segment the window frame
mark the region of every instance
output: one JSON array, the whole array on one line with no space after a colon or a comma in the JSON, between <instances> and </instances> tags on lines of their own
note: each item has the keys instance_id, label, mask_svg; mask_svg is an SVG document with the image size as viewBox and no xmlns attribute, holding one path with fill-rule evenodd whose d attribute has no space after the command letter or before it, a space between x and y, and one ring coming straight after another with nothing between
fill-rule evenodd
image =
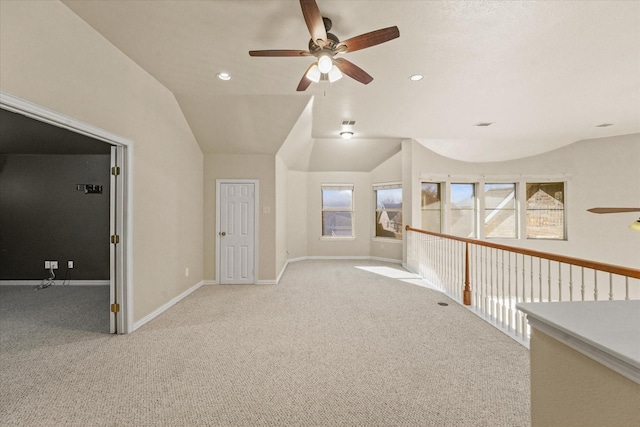
<instances>
[{"instance_id":1,"label":"window frame","mask_svg":"<svg viewBox=\"0 0 640 427\"><path fill-rule=\"evenodd\" d=\"M479 239L479 234L480 230L479 223L479 197L478 192L479 182L475 181L456 180L447 183L448 185L446 186L447 192L446 198L447 202L446 206L447 208L447 233L459 237L475 239ZM472 211L473 224L472 229L472 235L458 236L451 232L451 226L453 225L452 214L455 211ZM455 185L470 185L473 190L473 198L472 209L453 209L452 195L453 191L451 187Z\"/></svg>"},{"instance_id":2,"label":"window frame","mask_svg":"<svg viewBox=\"0 0 640 427\"><path fill-rule=\"evenodd\" d=\"M523 198L523 236L524 236L523 240L541 241L568 241L567 214L567 182L562 180L527 180L524 185ZM556 184L562 184L562 237L559 238L555 237L529 237L528 228L528 214L531 209L527 209L527 194L529 185L545 185L545 184L549 185Z\"/></svg>"},{"instance_id":3,"label":"window frame","mask_svg":"<svg viewBox=\"0 0 640 427\"><path fill-rule=\"evenodd\" d=\"M438 231L431 231L438 233L443 233L445 222L445 191L446 183L444 182L433 180L426 181L421 179L420 184L420 225L424 230L423 217L423 211L435 212L439 212L439 224L440 226ZM439 198L439 209L425 209L422 204L422 199L423 185L425 184L433 184L437 185Z\"/></svg>"},{"instance_id":4,"label":"window frame","mask_svg":"<svg viewBox=\"0 0 640 427\"><path fill-rule=\"evenodd\" d=\"M491 180L479 183L478 186L482 185L483 190L480 210L482 230L481 231L482 238L489 240L497 239L520 240L522 235L521 230L520 203L520 186L518 182L508 181ZM487 236L487 222L486 224L487 213L489 210L493 211L500 210L500 205L496 208L487 208L486 199L487 185L513 185L513 197L514 209L505 209L513 212L515 224L514 226L514 237L492 236Z\"/></svg>"},{"instance_id":5,"label":"window frame","mask_svg":"<svg viewBox=\"0 0 640 427\"><path fill-rule=\"evenodd\" d=\"M320 240L355 240L355 199L354 195L355 191L354 184L327 183L325 184L321 184L320 201L321 214L320 229ZM351 219L351 235L324 235L324 216L325 212L348 212ZM351 203L350 209L338 208L325 208L324 203L324 190L351 190Z\"/></svg>"},{"instance_id":6,"label":"window frame","mask_svg":"<svg viewBox=\"0 0 640 427\"><path fill-rule=\"evenodd\" d=\"M401 204L400 208L384 209L385 211L394 212L399 212L402 217L403 212L404 194L401 182L391 182L389 183L378 183L372 185L373 193L373 212L374 216L372 238L374 240L382 240L388 242L402 242L404 239L404 221L401 222L400 229L400 235L403 236L399 238L395 237L379 236L377 227L378 221L378 212L383 210L378 209L378 190L383 190L400 189L402 195L401 198Z\"/></svg>"}]
</instances>

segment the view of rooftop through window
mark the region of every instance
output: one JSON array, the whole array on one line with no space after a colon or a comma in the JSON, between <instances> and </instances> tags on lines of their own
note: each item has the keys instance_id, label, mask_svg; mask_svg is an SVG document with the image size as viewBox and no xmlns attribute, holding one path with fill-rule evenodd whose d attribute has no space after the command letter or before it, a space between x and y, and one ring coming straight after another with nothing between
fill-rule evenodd
<instances>
[{"instance_id":1,"label":"view of rooftop through window","mask_svg":"<svg viewBox=\"0 0 640 427\"><path fill-rule=\"evenodd\" d=\"M564 208L564 182L552 182L550 183L527 183L526 188L526 237L532 239L565 239Z\"/></svg>"},{"instance_id":2,"label":"view of rooftop through window","mask_svg":"<svg viewBox=\"0 0 640 427\"><path fill-rule=\"evenodd\" d=\"M386 186L382 187L374 188L376 199L376 237L384 237L398 239L402 239L403 232L402 227L402 189L400 186L391 188Z\"/></svg>"}]
</instances>

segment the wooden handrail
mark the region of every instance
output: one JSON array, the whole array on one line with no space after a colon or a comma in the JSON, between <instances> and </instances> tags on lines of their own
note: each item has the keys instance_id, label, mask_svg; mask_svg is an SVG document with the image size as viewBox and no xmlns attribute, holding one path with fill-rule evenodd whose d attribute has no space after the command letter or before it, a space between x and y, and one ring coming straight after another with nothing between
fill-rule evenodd
<instances>
[{"instance_id":1,"label":"wooden handrail","mask_svg":"<svg viewBox=\"0 0 640 427\"><path fill-rule=\"evenodd\" d=\"M640 269L635 269L617 265L603 263L555 254L521 248L500 244L474 239L465 238L432 232L414 228L407 225L406 230L467 243L497 249L509 251L516 253L545 259L578 266L633 278L640 279Z\"/></svg>"}]
</instances>

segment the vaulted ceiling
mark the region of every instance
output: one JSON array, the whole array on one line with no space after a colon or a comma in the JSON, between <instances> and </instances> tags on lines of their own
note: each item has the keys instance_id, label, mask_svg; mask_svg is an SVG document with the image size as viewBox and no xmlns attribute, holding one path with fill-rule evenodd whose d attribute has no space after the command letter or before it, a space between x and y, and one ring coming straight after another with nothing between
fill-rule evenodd
<instances>
[{"instance_id":1,"label":"vaulted ceiling","mask_svg":"<svg viewBox=\"0 0 640 427\"><path fill-rule=\"evenodd\" d=\"M297 167L308 170L333 169L325 163L347 142L339 140L343 120L355 120L351 150L355 170L370 168L377 160L358 167L356 159L396 152L403 138L413 138L439 154L467 161L497 161L533 155L584 139L640 132L640 1L342 1L316 0L321 12L333 21L332 32L342 40L396 24L400 38L344 56L375 78L368 86L346 77L334 83L320 82L299 93L295 88L313 58L250 58L248 50L275 49L307 49L310 36L298 1L149 1L63 0L70 9L174 93L204 153L275 153L282 148L295 164L296 152L305 159ZM230 73L232 80L223 82L215 77L220 72ZM416 73L424 75L424 79L414 83L407 78ZM484 127L473 126L480 122L494 123ZM298 147L283 147L285 141Z\"/></svg>"}]
</instances>

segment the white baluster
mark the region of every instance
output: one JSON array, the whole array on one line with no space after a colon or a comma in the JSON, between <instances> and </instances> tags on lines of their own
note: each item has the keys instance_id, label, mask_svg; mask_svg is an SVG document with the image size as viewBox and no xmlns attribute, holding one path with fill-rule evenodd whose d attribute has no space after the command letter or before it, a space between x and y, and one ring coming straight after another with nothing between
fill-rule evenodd
<instances>
[{"instance_id":1,"label":"white baluster","mask_svg":"<svg viewBox=\"0 0 640 427\"><path fill-rule=\"evenodd\" d=\"M572 273L573 269L573 265L569 264L569 300L572 301L573 301L573 275Z\"/></svg>"},{"instance_id":2,"label":"white baluster","mask_svg":"<svg viewBox=\"0 0 640 427\"><path fill-rule=\"evenodd\" d=\"M561 274L562 265L559 261L558 263L558 300L561 301L562 301L562 279L561 281L562 272Z\"/></svg>"},{"instance_id":3,"label":"white baluster","mask_svg":"<svg viewBox=\"0 0 640 427\"><path fill-rule=\"evenodd\" d=\"M609 273L609 300L613 300L613 274L611 273Z\"/></svg>"}]
</instances>

